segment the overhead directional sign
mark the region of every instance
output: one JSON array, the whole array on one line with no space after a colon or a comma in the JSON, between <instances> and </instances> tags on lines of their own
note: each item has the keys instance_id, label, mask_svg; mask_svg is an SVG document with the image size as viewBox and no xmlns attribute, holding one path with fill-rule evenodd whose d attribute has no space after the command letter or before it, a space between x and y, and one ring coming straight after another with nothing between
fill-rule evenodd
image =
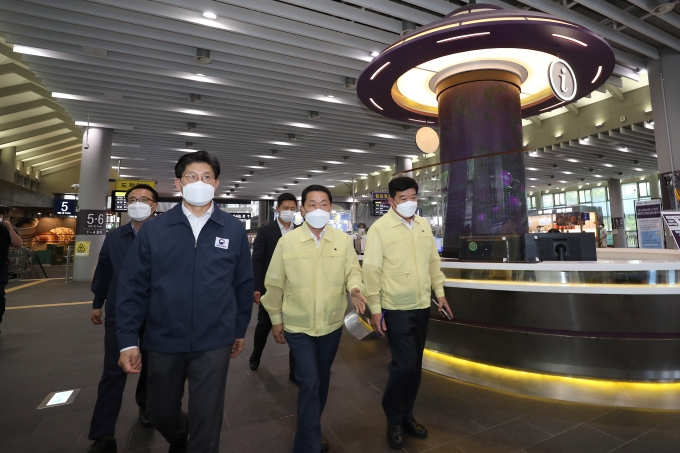
<instances>
[{"instance_id":1,"label":"overhead directional sign","mask_svg":"<svg viewBox=\"0 0 680 453\"><path fill-rule=\"evenodd\" d=\"M115 190L126 191L137 185L144 184L148 185L155 189L156 182L151 180L123 180L117 179L115 186Z\"/></svg>"}]
</instances>

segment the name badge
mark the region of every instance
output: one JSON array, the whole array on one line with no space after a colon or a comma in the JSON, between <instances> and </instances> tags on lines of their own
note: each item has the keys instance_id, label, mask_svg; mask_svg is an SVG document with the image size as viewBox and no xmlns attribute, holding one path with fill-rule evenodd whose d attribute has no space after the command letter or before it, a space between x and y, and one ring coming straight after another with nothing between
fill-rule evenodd
<instances>
[{"instance_id":1,"label":"name badge","mask_svg":"<svg viewBox=\"0 0 680 453\"><path fill-rule=\"evenodd\" d=\"M229 239L227 239L216 237L215 243L215 247L223 249L228 249L229 243Z\"/></svg>"}]
</instances>

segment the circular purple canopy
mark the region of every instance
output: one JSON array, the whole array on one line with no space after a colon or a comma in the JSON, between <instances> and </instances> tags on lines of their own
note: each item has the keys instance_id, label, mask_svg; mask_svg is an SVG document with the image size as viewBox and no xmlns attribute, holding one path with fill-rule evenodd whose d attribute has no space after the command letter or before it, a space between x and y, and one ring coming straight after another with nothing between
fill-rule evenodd
<instances>
[{"instance_id":1,"label":"circular purple canopy","mask_svg":"<svg viewBox=\"0 0 680 453\"><path fill-rule=\"evenodd\" d=\"M455 10L446 17L421 28L387 48L366 67L358 79L357 92L362 102L373 111L387 117L417 125L437 124L437 110L431 105L426 109L400 92L397 81L414 68L428 70L433 74L432 81L446 77L446 71L431 70L427 65L452 55L460 71L467 70L460 60L470 57L467 68L471 70L485 63L484 55L488 53L496 66L521 67L515 72L525 77L526 72L516 60L503 63L503 49L507 49L508 55L526 50L527 55L539 55L543 58L560 59L568 63L576 79L576 93L570 101L562 101L549 90L524 96L521 115L525 118L560 107L584 97L603 84L612 73L615 63L613 51L606 41L596 34L576 24L541 13L518 10L506 10L494 5L478 4ZM404 81L400 86L408 88L408 82ZM549 79L546 66L544 78ZM526 67L534 63L528 59ZM455 67L446 70L455 73ZM537 68L532 71L536 79ZM434 94L430 91L430 103ZM425 88L419 86L421 94Z\"/></svg>"}]
</instances>

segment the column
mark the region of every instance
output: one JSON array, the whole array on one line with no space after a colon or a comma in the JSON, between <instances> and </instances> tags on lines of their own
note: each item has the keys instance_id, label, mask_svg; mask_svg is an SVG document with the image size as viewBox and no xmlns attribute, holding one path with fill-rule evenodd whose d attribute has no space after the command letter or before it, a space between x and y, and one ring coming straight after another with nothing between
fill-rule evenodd
<instances>
[{"instance_id":1,"label":"column","mask_svg":"<svg viewBox=\"0 0 680 453\"><path fill-rule=\"evenodd\" d=\"M625 248L627 247L624 223L624 211L621 187L621 183L619 179L610 179L608 182L609 186L610 208L610 212L612 224L613 244L614 248Z\"/></svg>"},{"instance_id":2,"label":"column","mask_svg":"<svg viewBox=\"0 0 680 453\"><path fill-rule=\"evenodd\" d=\"M270 222L274 220L274 216L273 201L261 200L263 201L259 201L258 227L262 226L266 223Z\"/></svg>"},{"instance_id":3,"label":"column","mask_svg":"<svg viewBox=\"0 0 680 453\"><path fill-rule=\"evenodd\" d=\"M436 88L438 96L441 147L441 162L468 159L451 164L443 164L442 173L448 172L448 195L445 225L444 247L446 255L457 256L459 247L459 237L468 235L509 234L520 234L528 231L522 127L521 123L520 84L519 77L509 72L498 70L477 70L454 75L440 82Z\"/></svg>"},{"instance_id":4,"label":"column","mask_svg":"<svg viewBox=\"0 0 680 453\"><path fill-rule=\"evenodd\" d=\"M653 199L657 199L661 198L660 192L659 181L659 175L657 174L653 174L649 176L648 180L650 188L649 191L649 196Z\"/></svg>"},{"instance_id":5,"label":"column","mask_svg":"<svg viewBox=\"0 0 680 453\"><path fill-rule=\"evenodd\" d=\"M7 147L0 150L0 179L8 181L14 184L14 176L16 168L16 147Z\"/></svg>"},{"instance_id":6,"label":"column","mask_svg":"<svg viewBox=\"0 0 680 453\"><path fill-rule=\"evenodd\" d=\"M542 200L542 192L540 191L534 191L534 195L532 195L536 197L536 210L541 210L543 209Z\"/></svg>"},{"instance_id":7,"label":"column","mask_svg":"<svg viewBox=\"0 0 680 453\"><path fill-rule=\"evenodd\" d=\"M89 128L87 139L83 137L82 157L80 171L78 206L78 214L76 230L76 253L73 277L74 281L88 281L92 279L100 251L105 238L106 210L106 202L109 184L113 130L104 128ZM85 251L89 242L89 254L85 256L79 256L79 252Z\"/></svg>"},{"instance_id":8,"label":"column","mask_svg":"<svg viewBox=\"0 0 680 453\"><path fill-rule=\"evenodd\" d=\"M657 60L649 60L648 71L656 147L658 158L658 168L661 175L673 171L680 172L680 127L676 127L680 122L680 86L677 82L677 78L680 73L680 52L665 47L661 52L661 58ZM670 191L666 190L661 194L665 209L679 209L674 197L669 197ZM675 182L680 191L680 179ZM665 183L662 181L662 189Z\"/></svg>"},{"instance_id":9,"label":"column","mask_svg":"<svg viewBox=\"0 0 680 453\"><path fill-rule=\"evenodd\" d=\"M412 169L412 158L397 156L395 164L395 173L405 172ZM399 176L405 176L412 177L412 172L408 172Z\"/></svg>"}]
</instances>

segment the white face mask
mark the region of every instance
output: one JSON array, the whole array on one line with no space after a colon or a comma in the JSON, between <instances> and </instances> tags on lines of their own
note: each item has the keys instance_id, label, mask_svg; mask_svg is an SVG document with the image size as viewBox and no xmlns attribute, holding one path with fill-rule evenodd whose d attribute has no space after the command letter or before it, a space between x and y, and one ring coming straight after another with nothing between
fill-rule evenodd
<instances>
[{"instance_id":1,"label":"white face mask","mask_svg":"<svg viewBox=\"0 0 680 453\"><path fill-rule=\"evenodd\" d=\"M406 201L406 202L396 205L396 208L399 214L405 218L410 218L414 216L417 210L417 202L413 201Z\"/></svg>"},{"instance_id":2,"label":"white face mask","mask_svg":"<svg viewBox=\"0 0 680 453\"><path fill-rule=\"evenodd\" d=\"M357 232L359 235L363 235L365 233L365 229L363 228L359 228L358 227Z\"/></svg>"},{"instance_id":3,"label":"white face mask","mask_svg":"<svg viewBox=\"0 0 680 453\"><path fill-rule=\"evenodd\" d=\"M185 185L187 186L182 185L183 189L183 198L190 204L198 207L205 206L213 200L215 191L214 187L201 181L197 181L197 182Z\"/></svg>"},{"instance_id":4,"label":"white face mask","mask_svg":"<svg viewBox=\"0 0 680 453\"><path fill-rule=\"evenodd\" d=\"M283 210L279 212L279 218L280 218L282 222L288 223L292 221L294 219L295 215L295 211L285 210Z\"/></svg>"},{"instance_id":5,"label":"white face mask","mask_svg":"<svg viewBox=\"0 0 680 453\"><path fill-rule=\"evenodd\" d=\"M143 221L147 219L151 216L151 206L145 203L140 202L136 202L128 205L128 214L132 220L137 221Z\"/></svg>"},{"instance_id":6,"label":"white face mask","mask_svg":"<svg viewBox=\"0 0 680 453\"><path fill-rule=\"evenodd\" d=\"M328 223L331 215L330 212L320 209L316 209L316 210L306 213L305 219L308 224L312 227L318 229L325 227Z\"/></svg>"}]
</instances>

